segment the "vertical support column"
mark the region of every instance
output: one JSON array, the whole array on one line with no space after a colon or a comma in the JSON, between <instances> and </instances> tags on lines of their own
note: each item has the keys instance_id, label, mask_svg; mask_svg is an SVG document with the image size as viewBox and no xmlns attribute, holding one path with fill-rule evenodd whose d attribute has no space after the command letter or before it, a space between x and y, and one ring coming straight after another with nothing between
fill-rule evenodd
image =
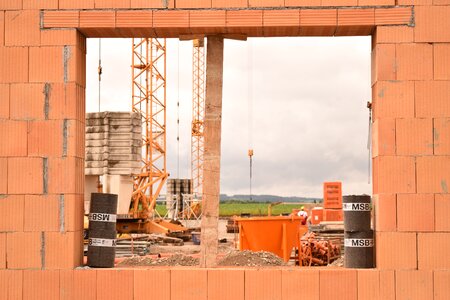
<instances>
[{"instance_id":1,"label":"vertical support column","mask_svg":"<svg viewBox=\"0 0 450 300\"><path fill-rule=\"evenodd\" d=\"M218 244L218 228L219 206L220 184L221 130L223 71L223 52L224 42L223 37L215 36L208 36L207 51L206 87L205 114L204 175L201 230L201 252L200 263L201 267L212 267L216 265L216 260Z\"/></svg>"}]
</instances>

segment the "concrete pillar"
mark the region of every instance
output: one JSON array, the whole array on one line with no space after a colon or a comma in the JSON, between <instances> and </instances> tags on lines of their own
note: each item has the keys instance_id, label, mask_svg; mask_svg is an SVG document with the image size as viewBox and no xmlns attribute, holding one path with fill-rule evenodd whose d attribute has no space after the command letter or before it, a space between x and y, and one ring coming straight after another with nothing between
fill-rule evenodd
<instances>
[{"instance_id":1,"label":"concrete pillar","mask_svg":"<svg viewBox=\"0 0 450 300\"><path fill-rule=\"evenodd\" d=\"M201 250L200 265L203 267L212 267L216 265L218 242L219 194L220 196L220 166L222 103L223 69L223 52L224 42L223 37L215 36L208 36L207 41L206 87L204 134L205 134L204 155L204 167L203 171L204 177L202 206L201 235Z\"/></svg>"}]
</instances>

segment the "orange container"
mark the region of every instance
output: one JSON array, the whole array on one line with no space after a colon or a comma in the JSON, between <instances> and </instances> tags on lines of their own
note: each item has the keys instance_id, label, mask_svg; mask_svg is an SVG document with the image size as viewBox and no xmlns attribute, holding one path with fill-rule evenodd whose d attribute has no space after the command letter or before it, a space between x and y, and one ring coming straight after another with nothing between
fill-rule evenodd
<instances>
[{"instance_id":1,"label":"orange container","mask_svg":"<svg viewBox=\"0 0 450 300\"><path fill-rule=\"evenodd\" d=\"M341 209L324 209L323 212L323 220L326 221L343 221L343 210Z\"/></svg>"},{"instance_id":2,"label":"orange container","mask_svg":"<svg viewBox=\"0 0 450 300\"><path fill-rule=\"evenodd\" d=\"M286 262L289 260L293 246L298 246L299 234L302 235L307 232L307 226L300 226L301 218L296 216L278 216L276 217L263 217L241 218L236 218L239 228L239 242L240 250L265 251L271 252L279 256Z\"/></svg>"},{"instance_id":3,"label":"orange container","mask_svg":"<svg viewBox=\"0 0 450 300\"><path fill-rule=\"evenodd\" d=\"M330 208L331 209L342 209L342 183L340 182L324 182L323 187L323 207L326 209Z\"/></svg>"},{"instance_id":4,"label":"orange container","mask_svg":"<svg viewBox=\"0 0 450 300\"><path fill-rule=\"evenodd\" d=\"M323 221L323 208L316 207L318 208L313 208L311 211L311 224L317 225L318 224Z\"/></svg>"}]
</instances>

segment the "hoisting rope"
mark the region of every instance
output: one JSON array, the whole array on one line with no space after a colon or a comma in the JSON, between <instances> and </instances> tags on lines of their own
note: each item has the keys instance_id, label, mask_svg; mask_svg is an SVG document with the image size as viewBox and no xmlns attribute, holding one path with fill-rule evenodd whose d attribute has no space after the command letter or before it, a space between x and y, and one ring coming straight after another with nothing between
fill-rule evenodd
<instances>
[{"instance_id":1,"label":"hoisting rope","mask_svg":"<svg viewBox=\"0 0 450 300\"><path fill-rule=\"evenodd\" d=\"M367 145L368 155L368 184L372 183L371 182L371 155L372 135L372 104L369 100L367 103L367 107L369 110L369 116L368 135Z\"/></svg>"},{"instance_id":2,"label":"hoisting rope","mask_svg":"<svg viewBox=\"0 0 450 300\"><path fill-rule=\"evenodd\" d=\"M253 55L253 51L252 42L248 39L248 87L247 91L248 105L248 141L249 147L248 151L249 161L249 197L252 202L252 183L253 172L252 168L253 168L252 156L253 158L252 139L253 111Z\"/></svg>"},{"instance_id":3,"label":"hoisting rope","mask_svg":"<svg viewBox=\"0 0 450 300\"><path fill-rule=\"evenodd\" d=\"M177 49L177 100L177 178L179 178L180 174L180 97L180 83L179 85L180 79L180 75L179 77L180 71L180 42L178 38Z\"/></svg>"},{"instance_id":4,"label":"hoisting rope","mask_svg":"<svg viewBox=\"0 0 450 300\"><path fill-rule=\"evenodd\" d=\"M98 74L98 82L99 80L98 87L98 112L100 112L101 106L101 77L102 73L101 58L101 39L99 39L99 53Z\"/></svg>"}]
</instances>

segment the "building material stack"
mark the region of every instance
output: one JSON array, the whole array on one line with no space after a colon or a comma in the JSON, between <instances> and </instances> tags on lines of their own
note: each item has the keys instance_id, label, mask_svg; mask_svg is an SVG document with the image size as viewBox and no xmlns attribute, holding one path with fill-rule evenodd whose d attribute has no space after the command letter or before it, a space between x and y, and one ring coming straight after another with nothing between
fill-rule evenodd
<instances>
[{"instance_id":1,"label":"building material stack","mask_svg":"<svg viewBox=\"0 0 450 300\"><path fill-rule=\"evenodd\" d=\"M127 214L133 188L133 180L132 175L140 173L141 161L142 133L141 117L138 113L124 112L101 112L99 113L90 113L86 114L86 133L85 187L85 211L88 212L89 204L90 194L96 191L97 184L99 176L103 176L103 191L107 193L119 194L118 214Z\"/></svg>"},{"instance_id":2,"label":"building material stack","mask_svg":"<svg viewBox=\"0 0 450 300\"><path fill-rule=\"evenodd\" d=\"M343 221L342 200L342 182L324 182L323 189L324 194L323 197L323 208L324 206L323 215L323 221Z\"/></svg>"}]
</instances>

